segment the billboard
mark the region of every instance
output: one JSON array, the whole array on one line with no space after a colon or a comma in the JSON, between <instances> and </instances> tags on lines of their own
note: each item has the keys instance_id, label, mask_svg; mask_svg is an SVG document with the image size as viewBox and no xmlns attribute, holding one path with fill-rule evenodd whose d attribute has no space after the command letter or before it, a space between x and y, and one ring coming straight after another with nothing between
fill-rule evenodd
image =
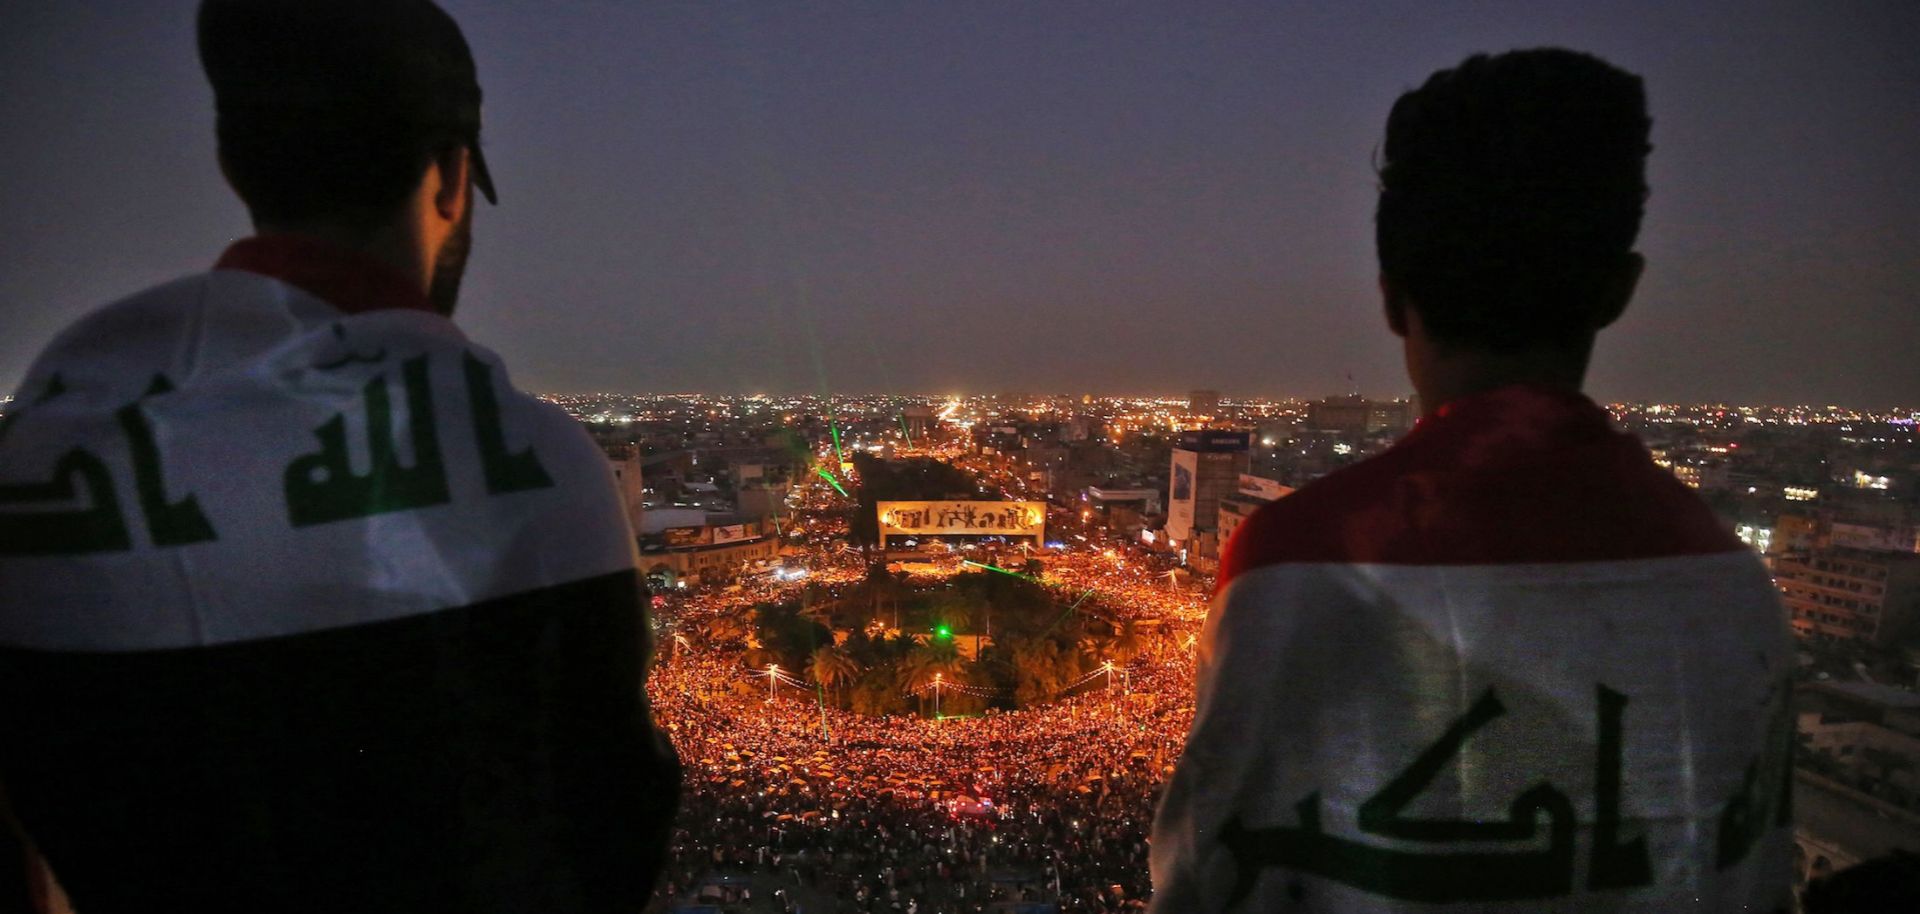
<instances>
[{"instance_id":1,"label":"billboard","mask_svg":"<svg viewBox=\"0 0 1920 914\"><path fill-rule=\"evenodd\" d=\"M1044 537L1046 503L1038 501L883 501L876 504L881 537L899 535L996 535Z\"/></svg>"},{"instance_id":2,"label":"billboard","mask_svg":"<svg viewBox=\"0 0 1920 914\"><path fill-rule=\"evenodd\" d=\"M711 542L710 528L705 526L669 527L661 532L667 546L672 547L680 547L705 545Z\"/></svg>"},{"instance_id":3,"label":"billboard","mask_svg":"<svg viewBox=\"0 0 1920 914\"><path fill-rule=\"evenodd\" d=\"M1198 454L1193 450L1173 449L1172 456L1166 529L1170 537L1177 541L1186 541L1192 538L1195 514L1195 494L1198 472Z\"/></svg>"},{"instance_id":4,"label":"billboard","mask_svg":"<svg viewBox=\"0 0 1920 914\"><path fill-rule=\"evenodd\" d=\"M1276 500L1291 493L1293 489L1280 483L1279 481L1242 472L1239 476L1238 494L1268 501Z\"/></svg>"},{"instance_id":5,"label":"billboard","mask_svg":"<svg viewBox=\"0 0 1920 914\"><path fill-rule=\"evenodd\" d=\"M728 525L716 526L712 528L712 539L714 543L721 544L749 539L750 535L747 526L743 524Z\"/></svg>"},{"instance_id":6,"label":"billboard","mask_svg":"<svg viewBox=\"0 0 1920 914\"><path fill-rule=\"evenodd\" d=\"M1248 432L1211 429L1181 431L1174 446L1179 449L1198 452L1221 453L1243 452L1249 449L1252 435Z\"/></svg>"}]
</instances>

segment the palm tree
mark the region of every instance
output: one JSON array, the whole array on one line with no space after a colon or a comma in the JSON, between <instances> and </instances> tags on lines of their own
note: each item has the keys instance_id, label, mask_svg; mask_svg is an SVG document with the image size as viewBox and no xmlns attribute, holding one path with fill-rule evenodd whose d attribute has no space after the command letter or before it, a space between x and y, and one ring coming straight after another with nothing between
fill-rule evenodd
<instances>
[{"instance_id":1,"label":"palm tree","mask_svg":"<svg viewBox=\"0 0 1920 914\"><path fill-rule=\"evenodd\" d=\"M1088 632L1082 636L1078 643L1080 650L1096 661L1104 662L1116 659L1116 639L1111 634L1092 632Z\"/></svg>"},{"instance_id":2,"label":"palm tree","mask_svg":"<svg viewBox=\"0 0 1920 914\"><path fill-rule=\"evenodd\" d=\"M956 632L963 632L971 629L974 621L974 606L964 595L950 591L937 593L928 609L936 624L944 624Z\"/></svg>"},{"instance_id":3,"label":"palm tree","mask_svg":"<svg viewBox=\"0 0 1920 914\"><path fill-rule=\"evenodd\" d=\"M906 659L916 674L924 670L929 679L934 672L951 672L964 662L959 653L957 645L952 639L933 638L917 646L916 650Z\"/></svg>"},{"instance_id":4,"label":"palm tree","mask_svg":"<svg viewBox=\"0 0 1920 914\"><path fill-rule=\"evenodd\" d=\"M855 596L849 598L849 603L865 600L868 606L871 618L876 622L881 620L883 613L890 609L894 628L899 628L899 611L903 597L911 593L911 589L907 584L908 575L904 572L890 573L883 564L870 565L866 578L855 590Z\"/></svg>"},{"instance_id":5,"label":"palm tree","mask_svg":"<svg viewBox=\"0 0 1920 914\"><path fill-rule=\"evenodd\" d=\"M918 693L924 706L926 696L924 690L937 681L953 684L963 684L966 679L967 664L959 654L957 646L951 639L932 639L918 647L903 660L904 680L909 690Z\"/></svg>"},{"instance_id":6,"label":"palm tree","mask_svg":"<svg viewBox=\"0 0 1920 914\"><path fill-rule=\"evenodd\" d=\"M836 645L822 645L811 654L806 670L807 677L823 688L837 692L838 688L853 681L859 674L861 667L845 650Z\"/></svg>"},{"instance_id":7,"label":"palm tree","mask_svg":"<svg viewBox=\"0 0 1920 914\"><path fill-rule=\"evenodd\" d=\"M1051 638L1022 638L1009 641L1005 647L1015 670L1015 701L1022 706L1037 704L1055 696L1065 685L1078 675L1077 659Z\"/></svg>"},{"instance_id":8,"label":"palm tree","mask_svg":"<svg viewBox=\"0 0 1920 914\"><path fill-rule=\"evenodd\" d=\"M801 591L801 604L798 614L800 618L832 628L834 615L839 605L824 588L810 583Z\"/></svg>"},{"instance_id":9,"label":"palm tree","mask_svg":"<svg viewBox=\"0 0 1920 914\"><path fill-rule=\"evenodd\" d=\"M780 661L780 654L766 647L755 647L747 650L741 654L741 662L749 669L755 672L765 672L771 666Z\"/></svg>"},{"instance_id":10,"label":"palm tree","mask_svg":"<svg viewBox=\"0 0 1920 914\"><path fill-rule=\"evenodd\" d=\"M1113 660L1123 663L1129 661L1139 654L1144 647L1144 638L1137 621L1130 619L1120 624L1110 642L1109 651Z\"/></svg>"}]
</instances>

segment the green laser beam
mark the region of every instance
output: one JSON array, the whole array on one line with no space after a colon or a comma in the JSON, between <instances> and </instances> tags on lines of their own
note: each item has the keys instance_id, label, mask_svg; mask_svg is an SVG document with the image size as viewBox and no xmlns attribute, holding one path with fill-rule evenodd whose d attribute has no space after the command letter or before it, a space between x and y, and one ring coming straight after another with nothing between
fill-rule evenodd
<instances>
[{"instance_id":1,"label":"green laser beam","mask_svg":"<svg viewBox=\"0 0 1920 914\"><path fill-rule=\"evenodd\" d=\"M1090 588L1085 592L1045 629L1041 631L1037 637L1046 638L1067 616L1072 614L1084 601L1094 593L1095 588ZM1011 662L1003 659L1001 662L1011 667ZM979 564L966 560L961 560L967 564Z\"/></svg>"},{"instance_id":2,"label":"green laser beam","mask_svg":"<svg viewBox=\"0 0 1920 914\"><path fill-rule=\"evenodd\" d=\"M1094 593L1095 588L1090 588L1073 603L1042 632L1042 637L1048 634L1070 615L1089 597Z\"/></svg>"},{"instance_id":3,"label":"green laser beam","mask_svg":"<svg viewBox=\"0 0 1920 914\"><path fill-rule=\"evenodd\" d=\"M820 394L826 405L837 463L844 464L845 460L842 450L840 433L837 423L837 413L828 382L821 350L811 317L810 290L806 282L802 279L798 284L800 310L807 312L807 319L801 323L806 333L813 363L820 387Z\"/></svg>"},{"instance_id":4,"label":"green laser beam","mask_svg":"<svg viewBox=\"0 0 1920 914\"><path fill-rule=\"evenodd\" d=\"M1029 580L1034 580L1030 576L999 567L994 565L963 559L962 564L969 565L997 572L1014 577Z\"/></svg>"},{"instance_id":5,"label":"green laser beam","mask_svg":"<svg viewBox=\"0 0 1920 914\"><path fill-rule=\"evenodd\" d=\"M850 494L845 490L837 479L828 471L822 467L816 467L817 474L828 481L843 497L851 498Z\"/></svg>"}]
</instances>

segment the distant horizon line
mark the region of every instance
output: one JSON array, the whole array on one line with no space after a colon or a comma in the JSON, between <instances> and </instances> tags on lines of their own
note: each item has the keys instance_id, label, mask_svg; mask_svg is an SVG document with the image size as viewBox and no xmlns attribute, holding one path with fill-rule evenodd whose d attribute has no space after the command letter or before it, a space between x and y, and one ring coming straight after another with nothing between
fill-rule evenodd
<instances>
[{"instance_id":1,"label":"distant horizon line","mask_svg":"<svg viewBox=\"0 0 1920 914\"><path fill-rule=\"evenodd\" d=\"M997 393L938 393L868 392L748 394L687 391L654 392L578 391L527 391L541 399L609 397L752 400L757 399L822 399L910 398L930 400L977 399L1004 397L1078 400L1086 396L1101 401L1121 400L1178 402L1190 399L1189 394L1121 394L1009 392ZM1920 404L1876 408L1839 404L1793 403L1741 403L1719 400L1594 399L1595 403L1608 407L1673 407L1682 409L1769 410L1797 410L1811 412L1848 412L1870 417L1888 417L1920 420ZM1220 396L1223 404L1292 402L1307 404L1335 397L1358 396L1373 402L1411 401L1413 394L1382 398L1367 394L1335 393L1309 397L1294 395ZM0 412L17 400L17 395L0 391Z\"/></svg>"},{"instance_id":2,"label":"distant horizon line","mask_svg":"<svg viewBox=\"0 0 1920 914\"><path fill-rule=\"evenodd\" d=\"M909 398L931 400L1006 398L1078 400L1086 396L1097 400L1142 400L1178 402L1190 399L1189 394L1119 394L1007 392L996 393L838 392L829 394L811 393L717 393L693 391L648 392L583 391L528 391L541 398L631 397L642 398L703 398L745 400L762 399L824 399ZM1872 415L1920 416L1920 404L1877 408L1843 404L1738 402L1719 400L1629 399L1603 399L1595 397L1593 401L1604 406L1701 408L1770 410L1843 411ZM1292 402L1311 403L1331 398L1358 396L1374 402L1397 402L1413 400L1415 394L1409 394L1385 398L1348 392L1309 396L1289 395L1219 396L1223 404Z\"/></svg>"}]
</instances>

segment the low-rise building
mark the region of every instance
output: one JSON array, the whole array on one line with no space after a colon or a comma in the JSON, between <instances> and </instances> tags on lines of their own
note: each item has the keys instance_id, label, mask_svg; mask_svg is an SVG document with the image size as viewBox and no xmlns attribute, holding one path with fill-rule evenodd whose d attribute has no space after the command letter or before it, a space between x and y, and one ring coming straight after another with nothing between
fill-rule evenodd
<instances>
[{"instance_id":1,"label":"low-rise building","mask_svg":"<svg viewBox=\"0 0 1920 914\"><path fill-rule=\"evenodd\" d=\"M1262 506L1292 493L1294 489L1272 479L1250 474L1240 474L1237 492L1220 500L1217 530L1220 544L1224 547L1231 539L1238 526Z\"/></svg>"},{"instance_id":2,"label":"low-rise building","mask_svg":"<svg viewBox=\"0 0 1920 914\"><path fill-rule=\"evenodd\" d=\"M1083 495L1090 508L1096 512L1102 514L1115 507L1131 507L1139 514L1155 514L1161 512L1161 493L1155 488L1130 487L1092 486L1085 489Z\"/></svg>"},{"instance_id":3,"label":"low-rise building","mask_svg":"<svg viewBox=\"0 0 1920 914\"><path fill-rule=\"evenodd\" d=\"M1817 758L1816 767L1859 789L1903 807L1913 807L1920 799L1920 694L1875 683L1852 682L1805 684L1796 693L1796 724L1803 749Z\"/></svg>"},{"instance_id":4,"label":"low-rise building","mask_svg":"<svg viewBox=\"0 0 1920 914\"><path fill-rule=\"evenodd\" d=\"M663 528L658 534L643 537L641 545L641 569L655 586L674 586L682 582L698 584L732 579L778 560L782 543L780 538L757 522L740 523L705 523L701 525ZM714 518L721 522L731 518Z\"/></svg>"}]
</instances>

